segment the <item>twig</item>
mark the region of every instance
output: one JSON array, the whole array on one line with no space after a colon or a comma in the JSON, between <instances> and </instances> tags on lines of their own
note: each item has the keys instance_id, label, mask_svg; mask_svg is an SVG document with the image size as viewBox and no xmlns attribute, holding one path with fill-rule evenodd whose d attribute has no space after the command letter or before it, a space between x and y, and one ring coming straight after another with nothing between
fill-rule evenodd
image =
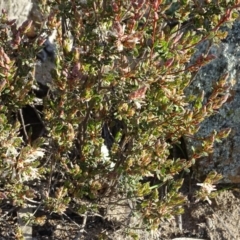
<instances>
[{"instance_id":1,"label":"twig","mask_svg":"<svg viewBox=\"0 0 240 240\"><path fill-rule=\"evenodd\" d=\"M36 204L41 205L41 202L38 202L28 198L25 196L24 195L24 199L25 199L30 202Z\"/></svg>"},{"instance_id":2,"label":"twig","mask_svg":"<svg viewBox=\"0 0 240 240\"><path fill-rule=\"evenodd\" d=\"M17 207L14 207L10 209L10 210L0 217L0 219L5 220L3 218L7 216L7 215L15 210L16 210Z\"/></svg>"},{"instance_id":3,"label":"twig","mask_svg":"<svg viewBox=\"0 0 240 240\"><path fill-rule=\"evenodd\" d=\"M44 121L43 123L42 119L39 114L38 111L34 105L31 105L31 106L36 114L38 119L41 123L44 127L45 126Z\"/></svg>"},{"instance_id":4,"label":"twig","mask_svg":"<svg viewBox=\"0 0 240 240\"><path fill-rule=\"evenodd\" d=\"M23 117L22 109L20 109L19 112L20 117L20 121L21 121L24 134L28 142L29 139L25 126L24 118Z\"/></svg>"},{"instance_id":5,"label":"twig","mask_svg":"<svg viewBox=\"0 0 240 240\"><path fill-rule=\"evenodd\" d=\"M180 231L182 232L183 229L182 224L182 215L181 214L177 216L177 223ZM179 208L180 208L180 207L179 206Z\"/></svg>"},{"instance_id":6,"label":"twig","mask_svg":"<svg viewBox=\"0 0 240 240\"><path fill-rule=\"evenodd\" d=\"M73 223L81 230L85 231L86 232L84 229L85 225L86 225L87 215L85 215L85 219L84 217L83 222L82 226L81 226L74 221L69 217L68 218L67 214L63 213L64 216Z\"/></svg>"},{"instance_id":7,"label":"twig","mask_svg":"<svg viewBox=\"0 0 240 240\"><path fill-rule=\"evenodd\" d=\"M27 218L32 215L32 207L28 207L19 209L18 213L17 214L17 218L19 227L21 228L22 234L25 240L32 240L32 226L28 224L30 220L30 219L26 222L24 222L24 218Z\"/></svg>"},{"instance_id":8,"label":"twig","mask_svg":"<svg viewBox=\"0 0 240 240\"><path fill-rule=\"evenodd\" d=\"M55 158L51 158L50 167L50 175L48 180L48 184L47 189L48 187L47 194L47 198L49 196L51 187L53 174L53 170L56 164Z\"/></svg>"}]
</instances>

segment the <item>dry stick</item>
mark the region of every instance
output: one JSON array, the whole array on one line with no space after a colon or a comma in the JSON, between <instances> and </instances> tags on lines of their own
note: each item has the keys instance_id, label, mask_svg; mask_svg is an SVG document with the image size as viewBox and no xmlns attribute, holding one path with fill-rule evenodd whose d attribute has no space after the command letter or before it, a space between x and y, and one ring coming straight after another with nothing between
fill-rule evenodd
<instances>
[{"instance_id":1,"label":"dry stick","mask_svg":"<svg viewBox=\"0 0 240 240\"><path fill-rule=\"evenodd\" d=\"M78 227L79 227L80 230L81 228L81 226L74 221L69 217L68 218L67 214L63 213L64 216Z\"/></svg>"},{"instance_id":2,"label":"dry stick","mask_svg":"<svg viewBox=\"0 0 240 240\"><path fill-rule=\"evenodd\" d=\"M50 175L48 180L47 193L47 199L49 197L50 193L51 186L52 182L53 170L53 164L54 166L53 160L55 162L54 158L51 159L50 168Z\"/></svg>"},{"instance_id":3,"label":"dry stick","mask_svg":"<svg viewBox=\"0 0 240 240\"><path fill-rule=\"evenodd\" d=\"M79 216L83 217L83 223L81 227L81 229L77 235L74 239L75 240L79 240L83 233L83 232L87 233L88 232L84 229L86 225L88 215L86 215L88 214L79 214L77 213ZM92 215L89 215L90 216L98 216L104 218L99 214L94 215L96 214ZM70 209L72 211L75 213L77 212L74 211ZM70 218L69 219L72 221ZM76 224L74 221L73 222Z\"/></svg>"},{"instance_id":4,"label":"dry stick","mask_svg":"<svg viewBox=\"0 0 240 240\"><path fill-rule=\"evenodd\" d=\"M34 105L31 105L31 106L36 114L39 121L40 121L43 126L43 128L39 136L41 137L46 129L45 126L44 121L43 123L42 119L39 114L38 111Z\"/></svg>"},{"instance_id":5,"label":"dry stick","mask_svg":"<svg viewBox=\"0 0 240 240\"><path fill-rule=\"evenodd\" d=\"M4 220L4 216L5 217L9 214L15 210L16 210L17 207L14 207L12 208L3 215L0 217L0 220Z\"/></svg>"},{"instance_id":6,"label":"dry stick","mask_svg":"<svg viewBox=\"0 0 240 240\"><path fill-rule=\"evenodd\" d=\"M32 212L31 208L35 207L32 205L28 205L28 209L27 207L28 211L30 208L30 211L28 212L26 212L26 217L27 215L27 213L31 213L31 214L33 217L41 206L43 204L40 202L35 201L26 197L24 197L24 199L34 204L38 204L38 206L34 212L32 214ZM30 224L29 223L31 219L30 219L27 221L26 222L24 226L22 226L22 230L23 228L26 233L25 229L26 230L27 230L31 227L26 225Z\"/></svg>"},{"instance_id":7,"label":"dry stick","mask_svg":"<svg viewBox=\"0 0 240 240\"><path fill-rule=\"evenodd\" d=\"M87 232L84 228L86 227L87 219L87 217L95 217L97 216L103 219L104 219L106 218L101 215L97 213L91 214L90 215L86 212L85 214L80 214L72 209L73 208L68 208L70 211L74 213L83 218L83 222L81 226L81 229L79 233L74 239L75 240L79 239L80 235L84 232L87 233ZM65 215L68 217L66 214ZM78 224L77 226L79 226Z\"/></svg>"},{"instance_id":8,"label":"dry stick","mask_svg":"<svg viewBox=\"0 0 240 240\"><path fill-rule=\"evenodd\" d=\"M181 214L177 216L177 220L178 226L180 231L182 232L183 228L182 227L182 215ZM179 206L179 208L180 208L180 207Z\"/></svg>"},{"instance_id":9,"label":"dry stick","mask_svg":"<svg viewBox=\"0 0 240 240\"><path fill-rule=\"evenodd\" d=\"M22 109L19 110L20 120L22 124L24 134L28 142L28 140L29 140L27 132L25 126L25 124L23 116Z\"/></svg>"},{"instance_id":10,"label":"dry stick","mask_svg":"<svg viewBox=\"0 0 240 240\"><path fill-rule=\"evenodd\" d=\"M46 195L47 199L49 197L52 183L53 171L54 168L55 170L56 162L56 161L54 157L52 158L51 156L55 153L57 152L55 151L54 150L52 154L50 154L49 158L51 162L50 163L50 175L48 179L47 188L47 194L46 192L47 196Z\"/></svg>"},{"instance_id":11,"label":"dry stick","mask_svg":"<svg viewBox=\"0 0 240 240\"><path fill-rule=\"evenodd\" d=\"M27 208L22 208L18 211L17 216L18 219L18 223L20 227L24 237L24 239L29 240L33 239L32 238L32 227L30 226L26 226L23 221L22 218L27 217L29 213L30 214L31 214L31 210L28 206ZM24 134L28 142L29 142L29 138L25 127L25 124L23 116L22 109L20 109L19 112L20 117L20 121L21 121Z\"/></svg>"},{"instance_id":12,"label":"dry stick","mask_svg":"<svg viewBox=\"0 0 240 240\"><path fill-rule=\"evenodd\" d=\"M79 234L73 239L79 239L79 238L83 232L87 233L85 229L84 229L86 225L87 219L87 214L81 214L82 217L83 215L83 222L82 226L81 226L74 221L69 217L68 218L67 214L63 213L63 215L66 217L79 228L80 232L79 230Z\"/></svg>"},{"instance_id":13,"label":"dry stick","mask_svg":"<svg viewBox=\"0 0 240 240\"><path fill-rule=\"evenodd\" d=\"M17 218L18 224L21 230L23 236L25 240L32 240L32 227L31 225L27 225L28 223L29 222L25 223L24 218L28 218L30 214L31 216L32 214L32 207L26 206L28 207L20 208L17 214Z\"/></svg>"},{"instance_id":14,"label":"dry stick","mask_svg":"<svg viewBox=\"0 0 240 240\"><path fill-rule=\"evenodd\" d=\"M182 215L180 214L178 215L177 215L176 219L178 226L178 227L181 232L183 228L182 227ZM174 160L177 159L177 153L176 146L173 146L173 158ZM180 209L180 206L179 207Z\"/></svg>"}]
</instances>

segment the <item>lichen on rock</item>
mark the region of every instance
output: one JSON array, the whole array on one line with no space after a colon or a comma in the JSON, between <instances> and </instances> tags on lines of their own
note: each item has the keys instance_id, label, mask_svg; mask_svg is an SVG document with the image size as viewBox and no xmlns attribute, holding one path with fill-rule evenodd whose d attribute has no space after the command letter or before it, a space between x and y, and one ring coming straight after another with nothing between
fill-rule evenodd
<instances>
[{"instance_id":1,"label":"lichen on rock","mask_svg":"<svg viewBox=\"0 0 240 240\"><path fill-rule=\"evenodd\" d=\"M228 74L227 81L231 87L229 92L230 96L225 104L213 115L202 122L199 132L196 134L196 138L200 137L205 137L211 134L214 130L219 131L226 128L231 128L232 130L229 136L221 142L215 143L213 153L206 157L199 159L197 164L197 168L199 176L206 176L206 174L212 170L214 170L223 175L222 182L229 183L240 183L240 147L240 130L239 126L240 120L240 69L239 61L240 53L240 22L236 20L231 29L228 29L228 36L220 44L209 46L208 40L200 44L197 51L192 60L194 62L199 55L208 51L216 56L216 58L206 65L202 67L195 77L194 80L190 86L186 91L187 95L195 95L203 91L205 92L205 101L209 96L213 88L213 86L220 78L224 74ZM188 149L190 149L192 145L196 146L197 142L191 139L187 140Z\"/></svg>"}]
</instances>

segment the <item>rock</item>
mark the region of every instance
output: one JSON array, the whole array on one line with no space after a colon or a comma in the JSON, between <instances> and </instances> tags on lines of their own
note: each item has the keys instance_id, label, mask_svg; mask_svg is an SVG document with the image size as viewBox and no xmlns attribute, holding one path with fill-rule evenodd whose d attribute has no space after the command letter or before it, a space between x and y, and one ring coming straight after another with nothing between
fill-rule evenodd
<instances>
[{"instance_id":1,"label":"rock","mask_svg":"<svg viewBox=\"0 0 240 240\"><path fill-rule=\"evenodd\" d=\"M29 19L33 21L32 28L27 34L28 38L36 37L36 29L40 27L41 24L44 24L44 20L47 16L44 16L40 10L38 5L38 1L34 0L10 0L8 1L0 0L0 16L3 9L7 14L9 20L16 20L17 27L20 27L22 23ZM50 72L54 67L53 58L54 60L56 48L55 49L54 39L56 34L54 31L47 39L42 50L38 55L38 57L41 61L36 65L35 74L36 72L36 81L42 84L48 85L52 81Z\"/></svg>"},{"instance_id":2,"label":"rock","mask_svg":"<svg viewBox=\"0 0 240 240\"><path fill-rule=\"evenodd\" d=\"M0 9L2 13L2 10L6 11L10 20L16 19L16 23L18 27L25 21L26 21L33 6L33 5L32 1L28 0L12 0L8 1L0 0Z\"/></svg>"},{"instance_id":3,"label":"rock","mask_svg":"<svg viewBox=\"0 0 240 240\"><path fill-rule=\"evenodd\" d=\"M171 240L204 240L206 239L192 238L188 238L182 237L184 238L175 238Z\"/></svg>"},{"instance_id":4,"label":"rock","mask_svg":"<svg viewBox=\"0 0 240 240\"><path fill-rule=\"evenodd\" d=\"M229 100L224 104L222 108L218 110L216 114L207 119L202 123L199 131L196 135L196 137L204 137L210 135L214 129L218 131L227 128L231 128L232 130L228 138L224 139L221 143L215 143L214 152L207 157L197 160L197 169L200 176L206 176L212 169L223 175L223 179L221 181L224 183L240 183L240 121L240 65L239 61L240 53L240 21L236 21L233 25L231 29L228 30L228 36L218 45L214 45L210 47L210 54L214 54L217 58L212 61L202 68L197 74L189 89L186 90L187 95L192 94L199 94L203 89L206 93L205 100L209 97L214 83L217 82L222 74L228 73L228 82L231 87ZM193 62L201 53L206 53L209 45L209 41L206 41L198 46L198 51L192 59ZM187 143L188 150L192 145L194 146L198 143L188 138Z\"/></svg>"}]
</instances>

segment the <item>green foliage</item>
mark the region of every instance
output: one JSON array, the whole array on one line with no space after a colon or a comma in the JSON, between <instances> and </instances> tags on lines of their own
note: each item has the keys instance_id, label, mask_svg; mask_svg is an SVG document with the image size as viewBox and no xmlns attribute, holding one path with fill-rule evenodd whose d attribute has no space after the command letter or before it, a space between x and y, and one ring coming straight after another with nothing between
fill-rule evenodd
<instances>
[{"instance_id":1,"label":"green foliage","mask_svg":"<svg viewBox=\"0 0 240 240\"><path fill-rule=\"evenodd\" d=\"M48 1L40 7L48 17L46 24L48 32L57 28L55 68L52 72L52 95L43 98L44 115L42 119L48 132L48 137L32 142L30 136L26 144L19 135L23 122L13 119L13 113L19 111L25 104L34 105L34 97L30 91L36 80L34 74L36 53L41 49L42 40L39 36L34 40L29 40L24 34L28 28L28 24L16 31L9 30L5 14L1 21L7 23L0 31L0 90L1 94L0 113L0 154L0 181L4 186L6 197L19 206L36 197L46 211L63 214L67 208L73 208L80 214L99 211L98 199L117 200L126 197L136 203L133 210L142 216L147 228L156 228L162 219L182 213L182 207L187 198L179 192L184 180L177 175L182 171L191 167L195 160L210 153L215 139L220 139L227 136L229 129L219 133L215 132L207 138L202 140L202 145L194 150L192 159L181 159L170 155L172 147L182 136L191 137L198 131L200 123L220 108L227 98L225 93L228 88L225 75L216 85L206 104L203 100L204 93L194 96L186 97L184 91L190 84L193 76L202 66L212 59L212 56L201 56L193 65L189 65L190 59L195 50L195 45L206 39L218 40L223 34L219 30L220 25L234 20L231 16L234 11L234 1L207 1L201 4L196 1L113 1ZM109 129L120 123L122 123L114 137L114 142L107 159L102 156L101 148L103 144L102 129L105 123ZM41 187L37 189L32 182L39 182ZM160 189L167 189L164 195L160 194ZM73 49L70 42L74 43Z\"/></svg>"}]
</instances>

